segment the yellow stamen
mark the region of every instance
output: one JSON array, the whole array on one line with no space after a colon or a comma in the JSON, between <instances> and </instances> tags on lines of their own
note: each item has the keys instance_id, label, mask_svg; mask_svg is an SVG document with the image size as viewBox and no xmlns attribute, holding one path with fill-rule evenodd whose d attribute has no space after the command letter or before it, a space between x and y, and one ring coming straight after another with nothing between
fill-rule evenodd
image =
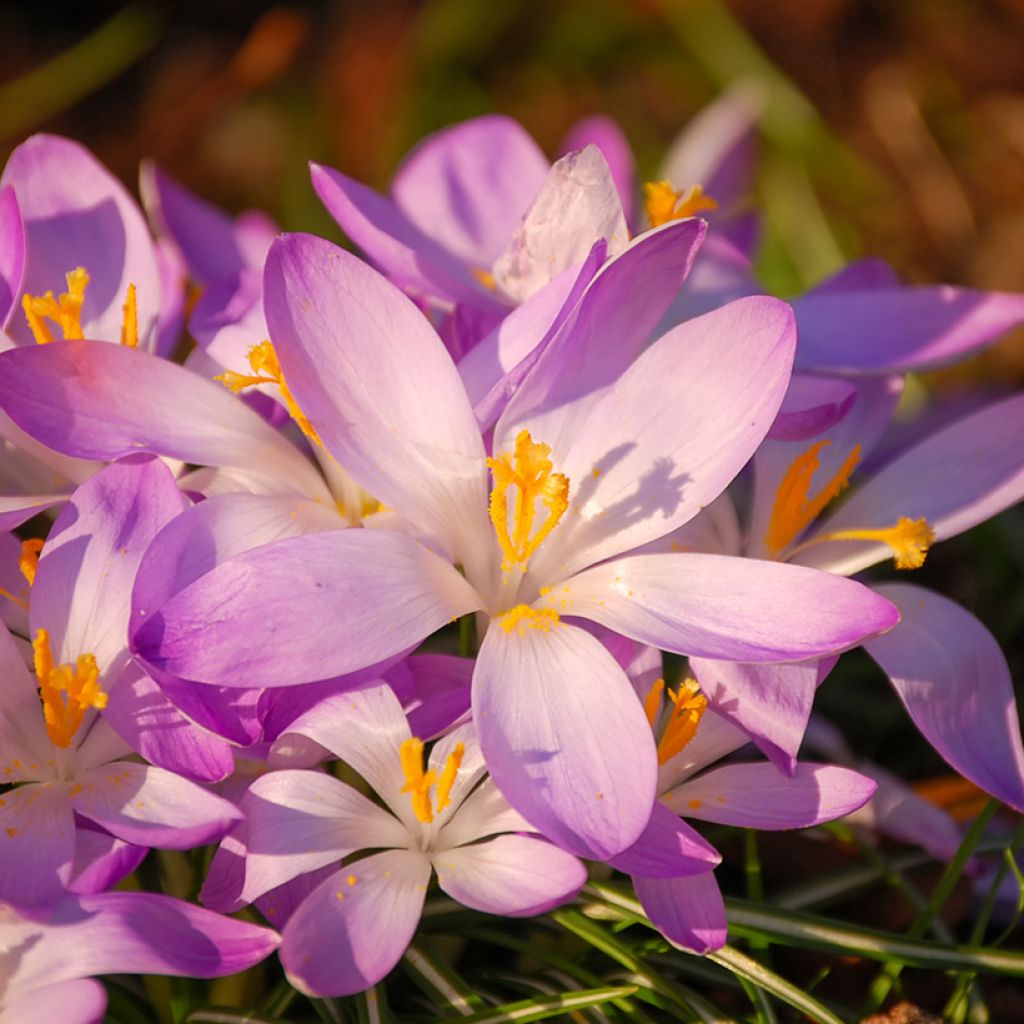
<instances>
[{"instance_id":1,"label":"yellow stamen","mask_svg":"<svg viewBox=\"0 0 1024 1024\"><path fill-rule=\"evenodd\" d=\"M41 296L23 295L22 306L30 329L38 345L53 342L54 337L44 321L49 319L61 329L63 339L81 339L83 335L81 325L81 314L86 287L90 277L84 268L79 267L66 274L68 291L55 298L51 290Z\"/></svg>"},{"instance_id":2,"label":"yellow stamen","mask_svg":"<svg viewBox=\"0 0 1024 1024\"><path fill-rule=\"evenodd\" d=\"M661 708L662 695L665 688L665 683L663 679L657 678L653 683L644 701L644 710L649 724L653 731L659 711Z\"/></svg>"},{"instance_id":3,"label":"yellow stamen","mask_svg":"<svg viewBox=\"0 0 1024 1024\"><path fill-rule=\"evenodd\" d=\"M39 683L47 734L56 747L67 748L83 722L86 711L90 708L103 709L107 704L107 695L100 687L98 666L94 655L88 653L80 655L75 666L68 664L54 666L47 629L39 629L33 642L34 666Z\"/></svg>"},{"instance_id":4,"label":"yellow stamen","mask_svg":"<svg viewBox=\"0 0 1024 1024\"><path fill-rule=\"evenodd\" d=\"M896 569L917 569L923 565L928 550L935 539L935 534L925 518L913 519L901 516L894 526L880 529L842 530L816 536L805 545L801 545L797 550L828 541L876 541L884 543L892 549Z\"/></svg>"},{"instance_id":5,"label":"yellow stamen","mask_svg":"<svg viewBox=\"0 0 1024 1024\"><path fill-rule=\"evenodd\" d=\"M538 629L543 632L547 632L560 623L560 617L554 609L537 609L525 604L519 604L498 617L498 622L508 635L515 629L520 636L529 628Z\"/></svg>"},{"instance_id":6,"label":"yellow stamen","mask_svg":"<svg viewBox=\"0 0 1024 1024\"><path fill-rule=\"evenodd\" d=\"M822 447L831 443L828 439L816 443L794 459L778 487L774 505L764 540L771 557L777 557L795 539L848 484L849 478L860 458L860 445L855 445L840 469L812 499L808 497L812 478L820 464L818 454Z\"/></svg>"},{"instance_id":7,"label":"yellow stamen","mask_svg":"<svg viewBox=\"0 0 1024 1024\"><path fill-rule=\"evenodd\" d=\"M323 445L315 429L300 408L286 385L275 350L268 339L248 350L248 360L253 371L251 375L239 374L231 370L214 377L236 394L247 388L263 384L277 384L288 411L305 436L319 446Z\"/></svg>"},{"instance_id":8,"label":"yellow stamen","mask_svg":"<svg viewBox=\"0 0 1024 1024\"><path fill-rule=\"evenodd\" d=\"M121 340L121 344L126 347L137 348L139 343L136 286L130 282L127 288L125 302L123 306L123 318Z\"/></svg>"},{"instance_id":9,"label":"yellow stamen","mask_svg":"<svg viewBox=\"0 0 1024 1024\"><path fill-rule=\"evenodd\" d=\"M34 584L38 563L39 555L45 542L37 538L23 541L21 545L21 550L18 563L20 571L30 585Z\"/></svg>"},{"instance_id":10,"label":"yellow stamen","mask_svg":"<svg viewBox=\"0 0 1024 1024\"><path fill-rule=\"evenodd\" d=\"M457 743L447 758L439 780L435 771L423 771L423 741L412 737L402 743L399 751L405 782L401 792L411 794L413 812L421 823L431 823L434 819L434 812L439 813L450 804L450 795L464 755L464 744ZM436 809L432 804L429 790L436 782Z\"/></svg>"},{"instance_id":11,"label":"yellow stamen","mask_svg":"<svg viewBox=\"0 0 1024 1024\"><path fill-rule=\"evenodd\" d=\"M502 568L507 572L517 565L524 568L532 555L560 521L569 504L569 480L561 473L552 473L553 465L549 458L551 450L549 445L534 442L528 430L523 429L517 436L513 453L505 452L487 460L495 481L490 495L489 512L504 558ZM547 515L542 525L533 534L537 500L547 508ZM514 501L514 526L509 530L510 505Z\"/></svg>"},{"instance_id":12,"label":"yellow stamen","mask_svg":"<svg viewBox=\"0 0 1024 1024\"><path fill-rule=\"evenodd\" d=\"M497 287L494 275L490 272L482 268L472 268L472 273L475 278L481 285L489 290L494 291Z\"/></svg>"},{"instance_id":13,"label":"yellow stamen","mask_svg":"<svg viewBox=\"0 0 1024 1024\"><path fill-rule=\"evenodd\" d=\"M699 723L707 707L707 698L700 692L699 685L693 680L685 680L677 691L669 691L669 696L674 704L657 749L659 764L664 764L680 753L696 734Z\"/></svg>"},{"instance_id":14,"label":"yellow stamen","mask_svg":"<svg viewBox=\"0 0 1024 1024\"><path fill-rule=\"evenodd\" d=\"M644 184L646 213L653 228L669 222L694 216L703 211L711 211L718 208L717 201L705 194L701 185L695 184L684 190L675 190L669 181L648 182Z\"/></svg>"},{"instance_id":15,"label":"yellow stamen","mask_svg":"<svg viewBox=\"0 0 1024 1024\"><path fill-rule=\"evenodd\" d=\"M458 742L447 758L436 788L436 809L438 814L450 804L450 793L463 759L464 753L464 743Z\"/></svg>"}]
</instances>

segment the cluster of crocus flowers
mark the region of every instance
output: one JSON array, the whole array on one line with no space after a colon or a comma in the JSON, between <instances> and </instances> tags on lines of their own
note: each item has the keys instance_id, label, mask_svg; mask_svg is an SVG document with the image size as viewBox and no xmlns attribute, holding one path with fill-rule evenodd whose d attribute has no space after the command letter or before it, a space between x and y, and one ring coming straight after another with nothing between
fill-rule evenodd
<instances>
[{"instance_id":1,"label":"cluster of crocus flowers","mask_svg":"<svg viewBox=\"0 0 1024 1024\"><path fill-rule=\"evenodd\" d=\"M1009 426L1024 416L1020 397L1007 398L896 451L887 434L905 371L974 351L1024 315L1022 297L903 287L874 264L858 265L791 305L761 293L749 270L744 202L734 163L749 143L751 106L732 97L700 129L721 148L678 147L634 211L630 156L606 122L588 122L553 165L509 118L484 117L431 136L406 160L386 198L333 169L313 165L313 188L374 266L314 235L281 234L260 214L231 220L148 165L142 187L157 243L133 200L81 147L39 136L14 151L0 186L1 407L5 449L2 527L11 531L41 510L62 504L45 538L0 544L4 705L0 715L0 893L12 916L76 935L80 916L120 913L104 894L154 847L185 850L220 841L202 895L216 912L256 905L280 935L280 957L291 983L312 996L356 993L386 976L412 940L432 883L466 907L507 916L533 915L576 897L594 860L630 876L649 918L670 940L702 952L723 944L728 923L713 871L721 855L686 819L762 829L807 827L854 812L872 798L876 782L851 769L797 759L816 689L843 651L862 645L886 672L920 730L960 773L1017 808L1024 808L1024 756L1006 661L983 625L947 599L907 582L872 584L852 576L885 559L911 573L934 544L1011 505L1024 493L1024 464ZM278 936L192 907L179 913L236 968L267 954ZM877 336L857 354L825 322L836 313L908 327L887 351ZM194 288L188 324L199 345L179 367L168 358L181 331L186 276ZM53 982L67 985L108 968L101 953ZM459 621L461 656L415 653L421 643L446 644ZM688 675L666 685L661 652L688 657ZM159 936L132 964L158 972ZM337 761L362 778L362 790L325 769ZM752 739L768 760L732 759ZM144 901L140 915L173 911Z\"/></svg>"}]
</instances>

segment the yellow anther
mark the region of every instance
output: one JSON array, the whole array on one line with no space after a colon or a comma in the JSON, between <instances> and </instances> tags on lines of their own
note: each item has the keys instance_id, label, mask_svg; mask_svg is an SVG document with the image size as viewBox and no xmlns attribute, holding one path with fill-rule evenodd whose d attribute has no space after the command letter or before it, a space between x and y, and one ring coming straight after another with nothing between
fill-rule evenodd
<instances>
[{"instance_id":1,"label":"yellow anther","mask_svg":"<svg viewBox=\"0 0 1024 1024\"><path fill-rule=\"evenodd\" d=\"M659 764L664 764L683 750L696 734L699 723L707 707L707 698L700 692L699 685L693 680L685 680L677 691L668 691L673 705L670 715L659 742L657 750Z\"/></svg>"},{"instance_id":2,"label":"yellow anther","mask_svg":"<svg viewBox=\"0 0 1024 1024\"><path fill-rule=\"evenodd\" d=\"M644 710L649 724L653 731L659 711L661 708L662 695L665 688L664 679L658 678L653 683L644 701Z\"/></svg>"},{"instance_id":3,"label":"yellow anther","mask_svg":"<svg viewBox=\"0 0 1024 1024\"><path fill-rule=\"evenodd\" d=\"M281 395L291 416L307 438L319 446L323 444L309 420L302 411L286 385L275 350L268 339L248 350L248 360L253 371L251 375L239 374L231 370L214 377L236 394L247 388L263 384L274 384L278 386Z\"/></svg>"},{"instance_id":4,"label":"yellow anther","mask_svg":"<svg viewBox=\"0 0 1024 1024\"><path fill-rule=\"evenodd\" d=\"M559 624L560 618L557 612L553 609L537 609L529 605L519 604L498 617L498 622L507 634L511 634L515 630L520 636L528 629L537 629L546 633Z\"/></svg>"},{"instance_id":5,"label":"yellow anther","mask_svg":"<svg viewBox=\"0 0 1024 1024\"><path fill-rule=\"evenodd\" d=\"M497 285L494 275L490 272L482 268L472 268L472 273L475 279L485 288L492 291L496 290Z\"/></svg>"},{"instance_id":6,"label":"yellow anther","mask_svg":"<svg viewBox=\"0 0 1024 1024\"><path fill-rule=\"evenodd\" d=\"M123 346L134 348L138 348L138 322L136 286L130 282L127 288L125 302L123 306L123 318L121 340Z\"/></svg>"},{"instance_id":7,"label":"yellow anther","mask_svg":"<svg viewBox=\"0 0 1024 1024\"><path fill-rule=\"evenodd\" d=\"M525 568L529 559L559 522L569 505L569 479L562 474L552 472L553 465L549 458L551 450L549 445L534 442L528 430L523 429L516 437L514 452L506 452L486 461L493 474L494 485L490 495L489 512L504 558L502 568L507 572L517 565ZM536 507L538 500L547 510L547 517L534 533Z\"/></svg>"},{"instance_id":8,"label":"yellow anther","mask_svg":"<svg viewBox=\"0 0 1024 1024\"><path fill-rule=\"evenodd\" d=\"M430 787L436 782L436 774L432 771L424 772L423 763L423 741L412 737L402 743L399 751L405 782L401 792L411 794L413 812L421 823L429 823L433 821L433 811L429 791Z\"/></svg>"},{"instance_id":9,"label":"yellow anther","mask_svg":"<svg viewBox=\"0 0 1024 1024\"><path fill-rule=\"evenodd\" d=\"M831 443L828 439L816 443L794 459L778 487L774 505L764 540L770 554L776 558L796 538L847 485L851 474L860 458L860 446L856 444L836 475L826 483L814 498L808 497L813 476L820 464L818 454L822 447Z\"/></svg>"},{"instance_id":10,"label":"yellow anther","mask_svg":"<svg viewBox=\"0 0 1024 1024\"><path fill-rule=\"evenodd\" d=\"M88 653L80 655L75 666L68 664L54 666L47 629L39 629L33 642L34 666L39 683L47 734L56 747L67 748L83 722L86 711L90 708L103 709L107 704L107 694L101 689L98 666L94 655Z\"/></svg>"},{"instance_id":11,"label":"yellow anther","mask_svg":"<svg viewBox=\"0 0 1024 1024\"><path fill-rule=\"evenodd\" d=\"M703 211L711 211L718 208L717 201L705 194L701 185L695 184L684 190L675 190L669 181L645 182L645 208L652 227L657 227L669 222L694 216Z\"/></svg>"},{"instance_id":12,"label":"yellow anther","mask_svg":"<svg viewBox=\"0 0 1024 1024\"><path fill-rule=\"evenodd\" d=\"M457 776L464 754L464 743L458 742L447 758L436 788L436 810L438 814L450 804L450 793Z\"/></svg>"},{"instance_id":13,"label":"yellow anther","mask_svg":"<svg viewBox=\"0 0 1024 1024\"><path fill-rule=\"evenodd\" d=\"M934 531L924 517L914 520L901 516L894 526L880 529L842 530L815 536L805 547L828 541L880 541L892 549L896 569L916 569L923 565L928 550L935 539Z\"/></svg>"},{"instance_id":14,"label":"yellow anther","mask_svg":"<svg viewBox=\"0 0 1024 1024\"><path fill-rule=\"evenodd\" d=\"M30 329L38 345L53 342L54 338L45 321L49 320L58 326L64 339L81 339L83 335L81 325L81 315L86 288L90 277L84 268L79 267L66 274L68 291L55 298L51 290L41 296L23 295L22 306Z\"/></svg>"},{"instance_id":15,"label":"yellow anther","mask_svg":"<svg viewBox=\"0 0 1024 1024\"><path fill-rule=\"evenodd\" d=\"M22 541L18 563L20 571L30 585L34 584L38 563L39 556L44 543L42 539L37 538Z\"/></svg>"}]
</instances>

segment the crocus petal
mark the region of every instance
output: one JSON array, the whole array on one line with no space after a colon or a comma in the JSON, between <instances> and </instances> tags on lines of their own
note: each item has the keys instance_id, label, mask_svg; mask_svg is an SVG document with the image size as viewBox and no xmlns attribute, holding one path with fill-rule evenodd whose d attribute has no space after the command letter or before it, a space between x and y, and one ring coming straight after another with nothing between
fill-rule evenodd
<instances>
[{"instance_id":1,"label":"crocus petal","mask_svg":"<svg viewBox=\"0 0 1024 1024\"><path fill-rule=\"evenodd\" d=\"M362 991L385 977L408 947L420 918L425 894L431 871L430 862L419 852L393 850L371 856L345 868L322 883L294 913L283 930L280 958L290 982L302 992L315 996L346 995Z\"/></svg>"},{"instance_id":2,"label":"crocus petal","mask_svg":"<svg viewBox=\"0 0 1024 1024\"><path fill-rule=\"evenodd\" d=\"M424 739L430 739L442 733L459 721L470 710L470 690L474 663L471 659L451 656L426 654L410 658L406 663L412 674L414 689L404 707L412 734Z\"/></svg>"},{"instance_id":3,"label":"crocus petal","mask_svg":"<svg viewBox=\"0 0 1024 1024\"><path fill-rule=\"evenodd\" d=\"M107 671L113 659L126 648L131 589L142 555L158 531L189 505L162 461L150 456L134 456L106 467L75 491L53 525L41 554L32 591L30 622L33 635L42 627L48 631L55 664L72 663L87 651L95 656L102 674Z\"/></svg>"},{"instance_id":4,"label":"crocus petal","mask_svg":"<svg viewBox=\"0 0 1024 1024\"><path fill-rule=\"evenodd\" d=\"M727 927L724 903L712 871L700 875L676 878L647 878L634 876L632 880L637 896L653 925L672 942L702 954L724 946L727 935Z\"/></svg>"},{"instance_id":5,"label":"crocus petal","mask_svg":"<svg viewBox=\"0 0 1024 1024\"><path fill-rule=\"evenodd\" d=\"M779 770L792 775L796 765L796 755L802 741L817 688L834 665L833 659L792 664L756 665L692 658L689 665L713 708L721 715L746 732Z\"/></svg>"},{"instance_id":6,"label":"crocus petal","mask_svg":"<svg viewBox=\"0 0 1024 1024\"><path fill-rule=\"evenodd\" d=\"M596 396L582 396L566 405L525 417L516 427L529 429L532 437L551 446L554 467L569 478L571 504L564 521L531 562L531 572L555 578L654 539L683 524L720 494L751 456L774 419L787 385L795 338L790 310L778 300L763 297L739 300L716 312L680 325L642 354L614 385ZM510 449L509 433L495 437L495 450ZM511 405L499 426L504 433L513 429Z\"/></svg>"},{"instance_id":7,"label":"crocus petal","mask_svg":"<svg viewBox=\"0 0 1024 1024\"><path fill-rule=\"evenodd\" d=\"M815 377L807 374L794 374L776 419L767 435L770 439L784 441L802 441L822 433L841 420L849 411L857 396L857 388L852 382L836 378Z\"/></svg>"},{"instance_id":8,"label":"crocus petal","mask_svg":"<svg viewBox=\"0 0 1024 1024\"><path fill-rule=\"evenodd\" d=\"M750 736L708 707L701 718L697 733L682 750L659 767L658 788L659 794L667 792L691 776L750 743Z\"/></svg>"},{"instance_id":9,"label":"crocus petal","mask_svg":"<svg viewBox=\"0 0 1024 1024\"><path fill-rule=\"evenodd\" d=\"M265 271L266 318L290 389L328 448L351 475L375 497L445 543L451 553L490 544L490 525L485 516L487 481L482 440L469 401L450 356L417 307L365 263L325 241L308 235L285 235L272 246Z\"/></svg>"},{"instance_id":10,"label":"crocus petal","mask_svg":"<svg viewBox=\"0 0 1024 1024\"><path fill-rule=\"evenodd\" d=\"M537 830L508 804L491 778L487 777L472 792L449 818L434 838L432 848L435 852L467 845L476 841L505 832L531 833Z\"/></svg>"},{"instance_id":11,"label":"crocus petal","mask_svg":"<svg viewBox=\"0 0 1024 1024\"><path fill-rule=\"evenodd\" d=\"M0 405L23 430L43 443L63 453L82 458L109 460L145 451L201 465L258 467L267 478L277 478L276 490L288 489L331 500L318 473L295 448L221 385L147 353L122 346L73 341L23 348L0 354Z\"/></svg>"},{"instance_id":12,"label":"crocus petal","mask_svg":"<svg viewBox=\"0 0 1024 1024\"><path fill-rule=\"evenodd\" d=\"M68 802L68 785L51 786L29 783L6 792L0 805L0 899L15 906L28 907L52 902L60 896L70 878L74 858L75 836L74 816Z\"/></svg>"},{"instance_id":13,"label":"crocus petal","mask_svg":"<svg viewBox=\"0 0 1024 1024\"><path fill-rule=\"evenodd\" d=\"M37 514L62 503L67 500L67 494L51 494L49 495L22 495L11 497L0 497L0 531L9 531L13 530Z\"/></svg>"},{"instance_id":14,"label":"crocus petal","mask_svg":"<svg viewBox=\"0 0 1024 1024\"><path fill-rule=\"evenodd\" d=\"M483 843L449 849L432 857L440 887L455 900L476 910L504 916L530 916L541 913L574 897L586 880L586 870L578 859L538 837L505 834Z\"/></svg>"},{"instance_id":15,"label":"crocus petal","mask_svg":"<svg viewBox=\"0 0 1024 1024\"><path fill-rule=\"evenodd\" d=\"M610 118L600 115L594 115L581 119L572 126L559 148L559 155L585 148L588 144L596 145L607 163L619 197L627 223L632 224L634 220L635 163L631 147L621 127Z\"/></svg>"},{"instance_id":16,"label":"crocus petal","mask_svg":"<svg viewBox=\"0 0 1024 1024\"><path fill-rule=\"evenodd\" d=\"M384 660L406 649L455 617L480 608L479 596L453 567L406 535L382 531L348 530L290 538L249 551L222 563L157 609L138 608L144 621L133 637L133 651L158 669L191 680L232 687L286 686L332 678ZM281 637L302 637L302 644L282 643Z\"/></svg>"},{"instance_id":17,"label":"crocus petal","mask_svg":"<svg viewBox=\"0 0 1024 1024\"><path fill-rule=\"evenodd\" d=\"M80 789L71 796L71 804L75 811L99 824L118 837L138 845L175 849L189 849L219 839L235 820L241 817L234 805L191 782L161 768L125 762L118 762L93 768L79 777Z\"/></svg>"},{"instance_id":18,"label":"crocus petal","mask_svg":"<svg viewBox=\"0 0 1024 1024\"><path fill-rule=\"evenodd\" d=\"M88 979L64 981L36 989L13 998L5 998L3 1006L0 1010L0 1024L16 1024L20 1021L39 1020L51 1021L57 1024L101 1024L107 1010L107 992L99 982Z\"/></svg>"},{"instance_id":19,"label":"crocus petal","mask_svg":"<svg viewBox=\"0 0 1024 1024\"><path fill-rule=\"evenodd\" d=\"M517 122L502 115L487 115L447 128L424 139L406 159L396 173L390 190L396 204L415 226L463 263L486 270L495 261L543 184L550 165L535 142Z\"/></svg>"},{"instance_id":20,"label":"crocus petal","mask_svg":"<svg viewBox=\"0 0 1024 1024\"><path fill-rule=\"evenodd\" d=\"M155 245L155 252L161 284L162 302L158 317L153 353L163 358L171 358L182 338L185 318L187 271L179 250L167 239L159 239Z\"/></svg>"},{"instance_id":21,"label":"crocus petal","mask_svg":"<svg viewBox=\"0 0 1024 1024\"><path fill-rule=\"evenodd\" d=\"M959 534L1024 498L1024 461L1020 456L1019 439L1024 428L1024 396L1018 395L993 404L945 427L903 453L874 475L831 516L807 537L848 529L886 528L894 525L899 517L926 518L939 540ZM887 545L869 541L837 542L818 543L795 556L799 561L849 575L892 555Z\"/></svg>"},{"instance_id":22,"label":"crocus petal","mask_svg":"<svg viewBox=\"0 0 1024 1024\"><path fill-rule=\"evenodd\" d=\"M423 234L391 200L335 170L313 163L310 169L314 189L328 211L345 232L377 267L399 286L425 296L448 302L457 301L489 309L503 306L470 276L469 270L434 241Z\"/></svg>"},{"instance_id":23,"label":"crocus petal","mask_svg":"<svg viewBox=\"0 0 1024 1024\"><path fill-rule=\"evenodd\" d=\"M328 775L307 770L280 770L263 776L254 781L241 803L247 822L245 833L246 856L245 883L240 897L246 903L299 875L340 861L349 854L363 848L406 846L409 834L401 823L357 791Z\"/></svg>"},{"instance_id":24,"label":"crocus petal","mask_svg":"<svg viewBox=\"0 0 1024 1024\"><path fill-rule=\"evenodd\" d=\"M681 654L732 661L759 662L799 661L839 652L857 645L866 637L892 628L899 619L898 610L889 602L854 581L824 573L810 573L798 566L708 554L656 554L629 556L596 566L573 577L543 599L561 614L585 616L641 642Z\"/></svg>"},{"instance_id":25,"label":"crocus petal","mask_svg":"<svg viewBox=\"0 0 1024 1024\"><path fill-rule=\"evenodd\" d=\"M869 288L862 290L812 292L794 302L800 340L796 363L803 369L885 373L928 369L954 360L961 359L991 343L1024 319L1024 295L981 291L944 285Z\"/></svg>"},{"instance_id":26,"label":"crocus petal","mask_svg":"<svg viewBox=\"0 0 1024 1024\"><path fill-rule=\"evenodd\" d=\"M846 768L802 762L798 764L792 777L783 780L774 766L766 763L733 764L710 770L661 796L666 806L678 814L718 823L768 830L781 830L806 827L838 818L864 805L875 792L876 783L866 776Z\"/></svg>"},{"instance_id":27,"label":"crocus petal","mask_svg":"<svg viewBox=\"0 0 1024 1024\"><path fill-rule=\"evenodd\" d=\"M14 188L8 185L0 188L0 330L4 327L15 309L16 300L21 291L25 259L25 234Z\"/></svg>"},{"instance_id":28,"label":"crocus petal","mask_svg":"<svg viewBox=\"0 0 1024 1024\"><path fill-rule=\"evenodd\" d=\"M704 873L721 861L721 856L702 836L661 803L656 803L650 821L635 844L609 861L616 870L648 878L670 878Z\"/></svg>"},{"instance_id":29,"label":"crocus petal","mask_svg":"<svg viewBox=\"0 0 1024 1024\"><path fill-rule=\"evenodd\" d=\"M631 846L651 818L657 762L649 725L622 669L594 637L576 627L559 623L549 629L513 627L510 632L493 622L482 644L473 683L473 708L482 750L495 782L511 805L555 842L569 851L603 860Z\"/></svg>"},{"instance_id":30,"label":"crocus petal","mask_svg":"<svg viewBox=\"0 0 1024 1024\"><path fill-rule=\"evenodd\" d=\"M120 340L125 296L130 283L136 285L140 344L147 348L154 340L154 330L161 303L160 276L149 231L140 209L124 188L83 146L69 139L39 133L17 147L8 159L0 184L14 186L25 228L27 256L22 287L24 292L35 295L64 291L66 273L81 265L90 275L80 322L85 336L115 342ZM10 324L11 333L21 342L32 343L34 339L23 318L13 317Z\"/></svg>"},{"instance_id":31,"label":"crocus petal","mask_svg":"<svg viewBox=\"0 0 1024 1024\"><path fill-rule=\"evenodd\" d=\"M900 607L903 621L889 636L868 642L864 647L890 678L912 719L926 738L958 772L988 792L1021 811L1024 807L1024 760L1017 707L1008 665L995 639L976 617L939 594L908 584L886 584L876 588Z\"/></svg>"},{"instance_id":32,"label":"crocus petal","mask_svg":"<svg viewBox=\"0 0 1024 1024\"><path fill-rule=\"evenodd\" d=\"M118 973L168 974L200 978L218 977L243 971L268 956L277 946L279 938L272 930L225 917L168 896L134 892L122 892L66 898L42 922L5 919L0 925L0 940L5 948L21 943L19 962L11 983L25 989L85 976Z\"/></svg>"},{"instance_id":33,"label":"crocus petal","mask_svg":"<svg viewBox=\"0 0 1024 1024\"><path fill-rule=\"evenodd\" d=\"M567 269L582 264L595 242L601 239L607 240L609 257L617 255L628 242L629 234L619 197L607 163L596 146L589 145L582 150L562 157L553 165L539 193L503 252L494 263L492 271L497 286L517 301L522 301Z\"/></svg>"},{"instance_id":34,"label":"crocus petal","mask_svg":"<svg viewBox=\"0 0 1024 1024\"><path fill-rule=\"evenodd\" d=\"M71 880L67 890L83 896L106 891L137 869L148 853L148 848L128 843L96 827L90 827L91 823L84 819L76 821L75 856Z\"/></svg>"}]
</instances>

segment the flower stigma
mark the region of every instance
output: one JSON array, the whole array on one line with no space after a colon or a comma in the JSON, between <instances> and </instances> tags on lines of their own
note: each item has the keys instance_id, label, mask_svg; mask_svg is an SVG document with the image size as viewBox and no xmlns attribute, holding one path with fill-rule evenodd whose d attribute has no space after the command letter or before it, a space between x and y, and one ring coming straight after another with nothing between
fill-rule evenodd
<instances>
[{"instance_id":1,"label":"flower stigma","mask_svg":"<svg viewBox=\"0 0 1024 1024\"><path fill-rule=\"evenodd\" d=\"M399 752L405 783L400 792L410 793L414 814L421 823L433 823L435 813L439 813L450 805L450 795L464 755L464 743L457 743L447 758L439 779L435 770L424 771L423 740L411 738L401 744ZM429 790L436 785L433 803Z\"/></svg>"},{"instance_id":2,"label":"flower stigma","mask_svg":"<svg viewBox=\"0 0 1024 1024\"><path fill-rule=\"evenodd\" d=\"M250 349L247 357L253 373L249 375L240 374L230 370L214 378L222 383L236 395L247 388L263 384L274 384L278 386L281 395L292 418L306 436L318 446L322 446L322 442L313 426L301 409L286 385L275 350L270 340L266 340Z\"/></svg>"},{"instance_id":3,"label":"flower stigma","mask_svg":"<svg viewBox=\"0 0 1024 1024\"><path fill-rule=\"evenodd\" d=\"M683 750L695 736L701 719L707 708L708 702L695 680L685 679L677 690L668 690L671 709L657 746L658 765L665 764ZM658 678L653 684L644 701L644 710L653 732L662 706L662 697L665 690L664 679Z\"/></svg>"},{"instance_id":4,"label":"flower stigma","mask_svg":"<svg viewBox=\"0 0 1024 1024\"><path fill-rule=\"evenodd\" d=\"M705 194L700 184L695 184L684 190L675 190L670 182L662 180L644 183L645 208L652 227L658 227L671 221L688 218L704 211L712 211L718 209L718 203L710 196Z\"/></svg>"},{"instance_id":5,"label":"flower stigma","mask_svg":"<svg viewBox=\"0 0 1024 1024\"><path fill-rule=\"evenodd\" d=\"M495 481L489 499L489 512L503 556L502 570L508 572L518 565L524 569L530 558L559 522L569 505L569 479L561 473L552 473L553 465L549 457L551 450L549 445L534 442L528 430L524 429L517 435L513 452L505 452L486 460ZM547 515L540 527L534 530L538 501L547 509Z\"/></svg>"},{"instance_id":6,"label":"flower stigma","mask_svg":"<svg viewBox=\"0 0 1024 1024\"><path fill-rule=\"evenodd\" d=\"M22 308L29 327L37 344L48 344L56 340L47 321L59 327L63 340L78 340L84 337L81 320L86 288L90 280L88 272L81 266L65 274L68 291L55 298L51 290L40 296L25 294L22 298ZM121 344L133 348L138 346L138 327L136 286L130 282L127 287L122 319Z\"/></svg>"},{"instance_id":7,"label":"flower stigma","mask_svg":"<svg viewBox=\"0 0 1024 1024\"><path fill-rule=\"evenodd\" d=\"M46 729L52 743L59 748L68 748L82 723L86 712L89 708L101 709L107 706L108 696L100 687L98 666L94 655L90 653L80 655L75 666L68 664L54 666L48 631L40 627L33 642L34 666L39 683Z\"/></svg>"}]
</instances>

